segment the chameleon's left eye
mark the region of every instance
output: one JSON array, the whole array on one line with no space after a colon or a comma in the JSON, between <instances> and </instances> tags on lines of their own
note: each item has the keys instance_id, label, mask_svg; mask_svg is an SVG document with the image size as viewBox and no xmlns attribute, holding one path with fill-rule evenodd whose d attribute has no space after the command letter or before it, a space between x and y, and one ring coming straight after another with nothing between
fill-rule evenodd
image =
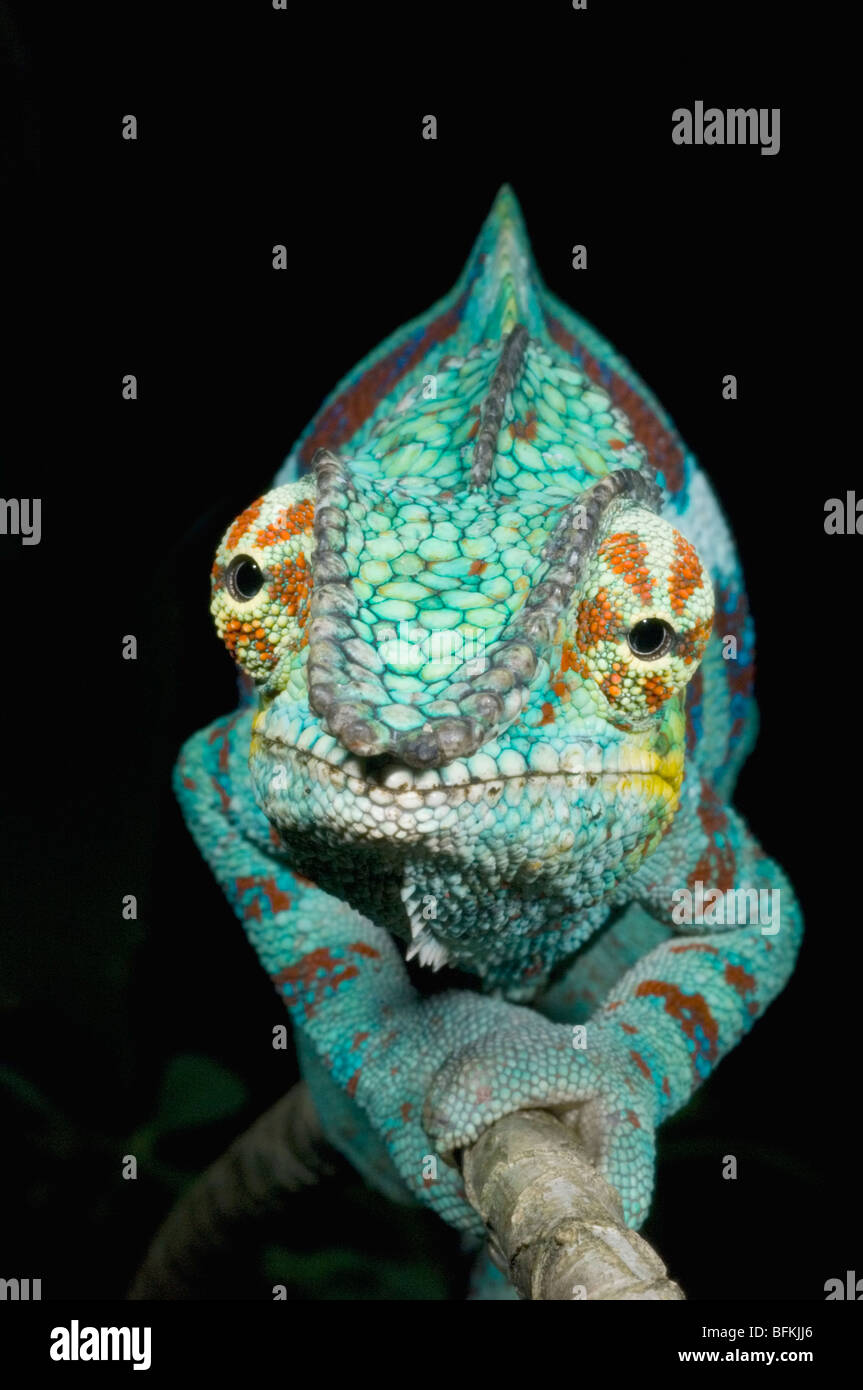
<instances>
[{"instance_id":1,"label":"chameleon's left eye","mask_svg":"<svg viewBox=\"0 0 863 1390\"><path fill-rule=\"evenodd\" d=\"M582 575L575 606L567 624L570 646L564 641L560 680L552 686L556 694L561 683L566 690L569 670L594 685L598 712L618 729L638 729L659 714L666 702L681 696L703 656L713 625L713 587L692 544L663 518L633 503L610 512L604 531Z\"/></svg>"},{"instance_id":2,"label":"chameleon's left eye","mask_svg":"<svg viewBox=\"0 0 863 1390\"><path fill-rule=\"evenodd\" d=\"M258 595L264 583L264 575L255 560L247 555L239 554L232 559L225 573L225 585L232 598L238 602L248 602Z\"/></svg>"},{"instance_id":3,"label":"chameleon's left eye","mask_svg":"<svg viewBox=\"0 0 863 1390\"><path fill-rule=\"evenodd\" d=\"M627 635L628 644L633 654L643 660L656 660L665 655L670 648L675 634L669 624L658 618L646 618L636 623L629 631Z\"/></svg>"}]
</instances>

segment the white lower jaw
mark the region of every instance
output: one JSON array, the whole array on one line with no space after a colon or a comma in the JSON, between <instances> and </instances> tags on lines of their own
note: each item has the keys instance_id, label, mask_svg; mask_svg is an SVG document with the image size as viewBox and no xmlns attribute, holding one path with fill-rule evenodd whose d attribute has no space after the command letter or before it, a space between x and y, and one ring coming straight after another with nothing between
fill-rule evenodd
<instances>
[{"instance_id":1,"label":"white lower jaw","mask_svg":"<svg viewBox=\"0 0 863 1390\"><path fill-rule=\"evenodd\" d=\"M478 836L493 834L497 825L505 840L515 833L513 826L504 827L506 818L531 821L534 809L552 803L553 816L544 818L547 853L559 861L573 849L576 840L605 817L622 774L589 775L583 774L531 775L452 787L438 786L422 793L415 790L396 792L352 778L314 758L288 766L271 763L262 778L258 772L258 790L266 815L289 837L319 834L345 846L366 847L385 844L408 851L421 844L433 857L455 844L466 845ZM663 799L673 799L673 789L664 783Z\"/></svg>"},{"instance_id":2,"label":"white lower jaw","mask_svg":"<svg viewBox=\"0 0 863 1390\"><path fill-rule=\"evenodd\" d=\"M479 933L488 932L491 943L505 936L511 901L501 906L500 886L515 887L526 903L554 897L571 900L577 911L598 901L608 890L607 870L630 872L632 849L675 813L675 787L655 772L644 777L629 772L527 774L447 786L435 772L436 786L392 786L397 769L377 783L295 749L261 741L252 750L252 773L256 797L270 822L281 831L289 861L300 872L398 935L410 936L408 952L426 966L475 961L458 930L462 896L469 896L489 914L477 916ZM423 904L442 875L465 890L443 895L451 900L427 922ZM616 827L613 837L605 833L608 823ZM632 839L625 851L616 846Z\"/></svg>"},{"instance_id":3,"label":"white lower jaw","mask_svg":"<svg viewBox=\"0 0 863 1390\"><path fill-rule=\"evenodd\" d=\"M339 796L340 819L364 828L362 838L418 838L446 827L459 807L486 804L490 807L535 805L550 797L564 797L571 803L580 799L584 790L600 781L600 775L581 772L535 773L446 784L437 771L404 776L411 769L396 769L378 784L351 775L345 768L333 766L316 757L290 756L280 762L277 755L295 752L270 746L268 751L273 769L267 800L275 808L284 794L289 805L297 800L292 789L315 783Z\"/></svg>"}]
</instances>

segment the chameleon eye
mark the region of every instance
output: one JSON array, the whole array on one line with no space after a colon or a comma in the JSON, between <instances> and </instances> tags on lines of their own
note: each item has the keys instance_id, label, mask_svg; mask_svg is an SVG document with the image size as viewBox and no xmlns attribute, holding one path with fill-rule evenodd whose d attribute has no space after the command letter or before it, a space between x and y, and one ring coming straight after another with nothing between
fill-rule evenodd
<instances>
[{"instance_id":1,"label":"chameleon eye","mask_svg":"<svg viewBox=\"0 0 863 1390\"><path fill-rule=\"evenodd\" d=\"M259 566L250 556L240 554L232 559L225 573L225 585L232 598L238 602L247 602L258 595L264 583L264 576Z\"/></svg>"},{"instance_id":2,"label":"chameleon eye","mask_svg":"<svg viewBox=\"0 0 863 1390\"><path fill-rule=\"evenodd\" d=\"M656 660L668 652L675 634L672 628L662 620L655 618L648 618L638 622L628 631L627 638L631 651L642 660Z\"/></svg>"}]
</instances>

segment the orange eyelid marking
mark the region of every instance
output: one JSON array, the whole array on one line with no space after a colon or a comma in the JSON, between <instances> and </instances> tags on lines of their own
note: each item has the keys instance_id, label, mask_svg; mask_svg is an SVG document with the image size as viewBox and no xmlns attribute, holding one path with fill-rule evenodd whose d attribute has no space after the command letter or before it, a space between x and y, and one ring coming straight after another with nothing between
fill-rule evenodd
<instances>
[{"instance_id":1,"label":"orange eyelid marking","mask_svg":"<svg viewBox=\"0 0 863 1390\"><path fill-rule=\"evenodd\" d=\"M674 688L667 685L659 673L649 673L643 678L642 689L648 709L652 711L660 707L674 692Z\"/></svg>"},{"instance_id":2,"label":"orange eyelid marking","mask_svg":"<svg viewBox=\"0 0 863 1390\"><path fill-rule=\"evenodd\" d=\"M655 582L646 565L649 550L646 543L636 532L618 532L607 538L600 546L597 553L606 561L613 573L622 577L625 583L632 587L639 600L646 605L650 603L652 590Z\"/></svg>"},{"instance_id":3,"label":"orange eyelid marking","mask_svg":"<svg viewBox=\"0 0 863 1390\"><path fill-rule=\"evenodd\" d=\"M689 597L698 589L703 587L703 571L694 547L682 534L676 532L674 559L669 573L668 588L672 611L677 615L681 614Z\"/></svg>"},{"instance_id":4,"label":"orange eyelid marking","mask_svg":"<svg viewBox=\"0 0 863 1390\"><path fill-rule=\"evenodd\" d=\"M693 661L701 659L708 640L713 627L713 618L706 618L700 620L688 630L681 633L679 637L678 654L686 666L691 665Z\"/></svg>"},{"instance_id":5,"label":"orange eyelid marking","mask_svg":"<svg viewBox=\"0 0 863 1390\"><path fill-rule=\"evenodd\" d=\"M314 503L309 499L305 499L288 507L281 509L275 518L259 531L255 541L256 547L263 549L281 542L285 542L298 534L311 532L314 519Z\"/></svg>"},{"instance_id":6,"label":"orange eyelid marking","mask_svg":"<svg viewBox=\"0 0 863 1390\"><path fill-rule=\"evenodd\" d=\"M282 604L290 616L296 616L300 626L304 627L308 617L308 604L313 585L311 572L307 564L304 552L300 551L293 560L286 560L273 569L271 582L268 588L269 597L274 601Z\"/></svg>"},{"instance_id":7,"label":"orange eyelid marking","mask_svg":"<svg viewBox=\"0 0 863 1390\"><path fill-rule=\"evenodd\" d=\"M575 643L581 652L595 648L601 641L605 640L613 642L617 640L621 623L620 613L612 606L612 601L607 589L601 587L593 598L582 600L578 607Z\"/></svg>"},{"instance_id":8,"label":"orange eyelid marking","mask_svg":"<svg viewBox=\"0 0 863 1390\"><path fill-rule=\"evenodd\" d=\"M225 545L228 550L234 549L242 538L254 524L260 513L265 499L261 496L249 506L235 521L230 529L226 538Z\"/></svg>"},{"instance_id":9,"label":"orange eyelid marking","mask_svg":"<svg viewBox=\"0 0 863 1390\"><path fill-rule=\"evenodd\" d=\"M250 645L254 647L260 661L269 665L275 661L275 651L268 639L264 630L238 618L231 618L224 627L223 640L230 654L237 662L241 661Z\"/></svg>"}]
</instances>

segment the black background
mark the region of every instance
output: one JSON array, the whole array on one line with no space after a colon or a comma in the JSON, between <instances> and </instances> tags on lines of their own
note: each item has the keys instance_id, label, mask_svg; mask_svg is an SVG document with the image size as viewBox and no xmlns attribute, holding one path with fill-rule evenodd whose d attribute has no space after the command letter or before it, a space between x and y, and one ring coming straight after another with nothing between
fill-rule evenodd
<instances>
[{"instance_id":1,"label":"black background","mask_svg":"<svg viewBox=\"0 0 863 1390\"><path fill-rule=\"evenodd\" d=\"M802 899L808 932L793 983L685 1110L662 1129L657 1197L646 1231L692 1299L822 1299L824 1282L860 1264L857 1176L859 915L855 889L859 780L856 538L824 536L824 503L858 481L849 387L824 316L844 306L846 250L829 164L835 119L795 74L784 11L600 6L583 13L549 2L507 14L489 7L275 13L263 3L222 12L137 5L80 21L75 58L46 82L45 35L19 14L10 206L20 213L22 314L11 345L3 495L43 497L43 538L36 548L0 537L6 571L2 970L3 1274L43 1278L43 1297L119 1297L182 1175L197 1173L293 1080L293 1063L269 1045L280 1005L182 823L168 784L179 743L235 703L233 670L207 618L209 561L224 527L268 482L326 393L369 349L452 287L501 182L514 185L546 283L614 342L659 396L716 487L739 543L758 633L759 742L741 777L736 802L766 849L788 869ZM301 1202L275 1237L291 1297L458 1297L465 1269L456 1238L427 1213L405 1216L351 1184ZM749 148L678 148L670 142L671 110L697 101L782 108L782 150L775 158ZM198 1085L229 1073L238 1099L173 1128L157 1118L167 1069L193 1054ZM272 1279L254 1260L232 1272L231 1296L266 1299ZM121 1155L137 1151L146 1125L153 1151L136 1184L119 1180ZM35 106L42 106L50 181L36 194ZM121 377L137 374L139 401L121 401ZM271 270L273 244L287 244L291 269ZM569 268L574 242L588 246L588 271ZM137 143L119 138L125 113L139 117ZM139 921L122 921L121 897L138 895ZM719 1177L722 1155L738 1156L739 1180ZM139 661L121 661L121 639L138 636ZM739 400L722 401L721 378L737 375ZM438 141L421 140L425 114L438 116Z\"/></svg>"}]
</instances>

